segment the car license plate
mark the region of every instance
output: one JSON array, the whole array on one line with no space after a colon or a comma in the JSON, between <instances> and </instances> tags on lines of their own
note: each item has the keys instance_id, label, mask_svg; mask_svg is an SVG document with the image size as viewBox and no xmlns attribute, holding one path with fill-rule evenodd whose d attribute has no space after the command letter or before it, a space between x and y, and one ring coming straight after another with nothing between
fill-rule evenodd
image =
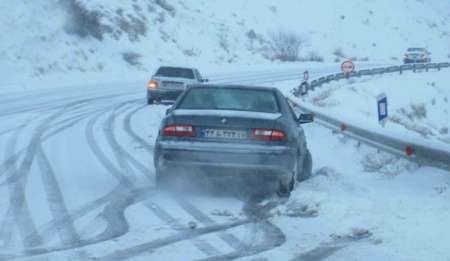
<instances>
[{"instance_id":1,"label":"car license plate","mask_svg":"<svg viewBox=\"0 0 450 261\"><path fill-rule=\"evenodd\" d=\"M248 135L246 131L242 130L234 130L214 129L203 129L202 134L203 132L203 137L208 138L212 138L231 139L238 139L242 140L243 139L247 139Z\"/></svg>"}]
</instances>

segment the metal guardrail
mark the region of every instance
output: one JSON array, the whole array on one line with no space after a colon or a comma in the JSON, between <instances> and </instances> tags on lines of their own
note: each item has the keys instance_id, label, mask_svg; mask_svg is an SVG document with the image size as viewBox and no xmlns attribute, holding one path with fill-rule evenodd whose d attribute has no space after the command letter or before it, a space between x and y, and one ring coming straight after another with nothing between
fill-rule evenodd
<instances>
[{"instance_id":1,"label":"metal guardrail","mask_svg":"<svg viewBox=\"0 0 450 261\"><path fill-rule=\"evenodd\" d=\"M411 71L415 72L419 70L423 70L428 71L431 69L435 69L439 71L444 68L450 68L450 63L446 62L441 63L437 63L415 64L408 64L397 66L382 67L378 68L368 69L357 71L347 75L343 73L338 73L325 76L314 80L310 82L309 88L310 90L321 86L326 83L329 83L333 81L337 81L343 79L347 79L364 76L371 75L375 75L389 73L395 73L397 72L401 74L406 71Z\"/></svg>"},{"instance_id":2,"label":"metal guardrail","mask_svg":"<svg viewBox=\"0 0 450 261\"><path fill-rule=\"evenodd\" d=\"M304 112L313 113L318 123L335 131L338 131L352 138L380 149L407 158L420 164L428 165L440 168L445 170L450 171L450 150L431 145L428 141L420 142L416 140L404 137L405 138L394 137L394 136L373 131L351 124L346 123L342 121L316 111L314 109L299 105L291 98L289 98L290 102ZM307 90L312 90L332 81L337 81L344 78L349 79L355 77L359 77L367 75L374 75L388 73L397 73L401 74L406 71L412 71L423 70L428 71L431 69L439 70L450 67L450 63L446 62L445 63L411 64L370 69L358 71L348 75L341 73L324 76L312 81Z\"/></svg>"}]
</instances>

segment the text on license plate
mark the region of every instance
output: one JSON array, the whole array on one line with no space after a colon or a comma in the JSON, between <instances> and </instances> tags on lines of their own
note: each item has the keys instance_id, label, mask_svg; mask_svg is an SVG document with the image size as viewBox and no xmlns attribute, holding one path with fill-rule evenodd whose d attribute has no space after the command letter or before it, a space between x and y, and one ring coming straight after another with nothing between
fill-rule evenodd
<instances>
[{"instance_id":1,"label":"text on license plate","mask_svg":"<svg viewBox=\"0 0 450 261\"><path fill-rule=\"evenodd\" d=\"M215 138L234 139L247 139L248 135L246 131L242 130L232 130L214 129L202 129L203 137L208 138Z\"/></svg>"}]
</instances>

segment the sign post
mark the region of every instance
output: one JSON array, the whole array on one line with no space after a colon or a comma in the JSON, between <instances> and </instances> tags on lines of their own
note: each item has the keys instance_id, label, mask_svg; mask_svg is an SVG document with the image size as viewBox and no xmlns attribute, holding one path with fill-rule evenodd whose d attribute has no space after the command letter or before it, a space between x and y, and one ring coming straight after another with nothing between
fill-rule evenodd
<instances>
[{"instance_id":1,"label":"sign post","mask_svg":"<svg viewBox=\"0 0 450 261\"><path fill-rule=\"evenodd\" d=\"M383 94L378 95L377 100L378 118L378 121L381 126L384 127L386 123L388 116L388 104L387 97L385 93L381 93Z\"/></svg>"},{"instance_id":2,"label":"sign post","mask_svg":"<svg viewBox=\"0 0 450 261\"><path fill-rule=\"evenodd\" d=\"M301 95L303 96L307 94L308 92L308 86L309 74L308 70L305 70L303 74L303 81L300 86L301 90Z\"/></svg>"},{"instance_id":3,"label":"sign post","mask_svg":"<svg viewBox=\"0 0 450 261\"><path fill-rule=\"evenodd\" d=\"M306 82L309 80L309 74L308 70L305 70L303 74L303 81Z\"/></svg>"}]
</instances>

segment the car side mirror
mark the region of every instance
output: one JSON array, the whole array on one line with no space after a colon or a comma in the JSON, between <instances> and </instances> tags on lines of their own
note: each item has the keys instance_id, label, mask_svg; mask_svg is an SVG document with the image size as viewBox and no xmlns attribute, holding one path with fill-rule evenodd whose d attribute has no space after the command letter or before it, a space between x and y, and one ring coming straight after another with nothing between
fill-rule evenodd
<instances>
[{"instance_id":1,"label":"car side mirror","mask_svg":"<svg viewBox=\"0 0 450 261\"><path fill-rule=\"evenodd\" d=\"M310 123L314 121L314 115L312 114L300 114L297 120L297 121L299 124L303 124Z\"/></svg>"},{"instance_id":2,"label":"car side mirror","mask_svg":"<svg viewBox=\"0 0 450 261\"><path fill-rule=\"evenodd\" d=\"M168 115L172 112L172 108L168 108L166 111L166 115Z\"/></svg>"}]
</instances>

